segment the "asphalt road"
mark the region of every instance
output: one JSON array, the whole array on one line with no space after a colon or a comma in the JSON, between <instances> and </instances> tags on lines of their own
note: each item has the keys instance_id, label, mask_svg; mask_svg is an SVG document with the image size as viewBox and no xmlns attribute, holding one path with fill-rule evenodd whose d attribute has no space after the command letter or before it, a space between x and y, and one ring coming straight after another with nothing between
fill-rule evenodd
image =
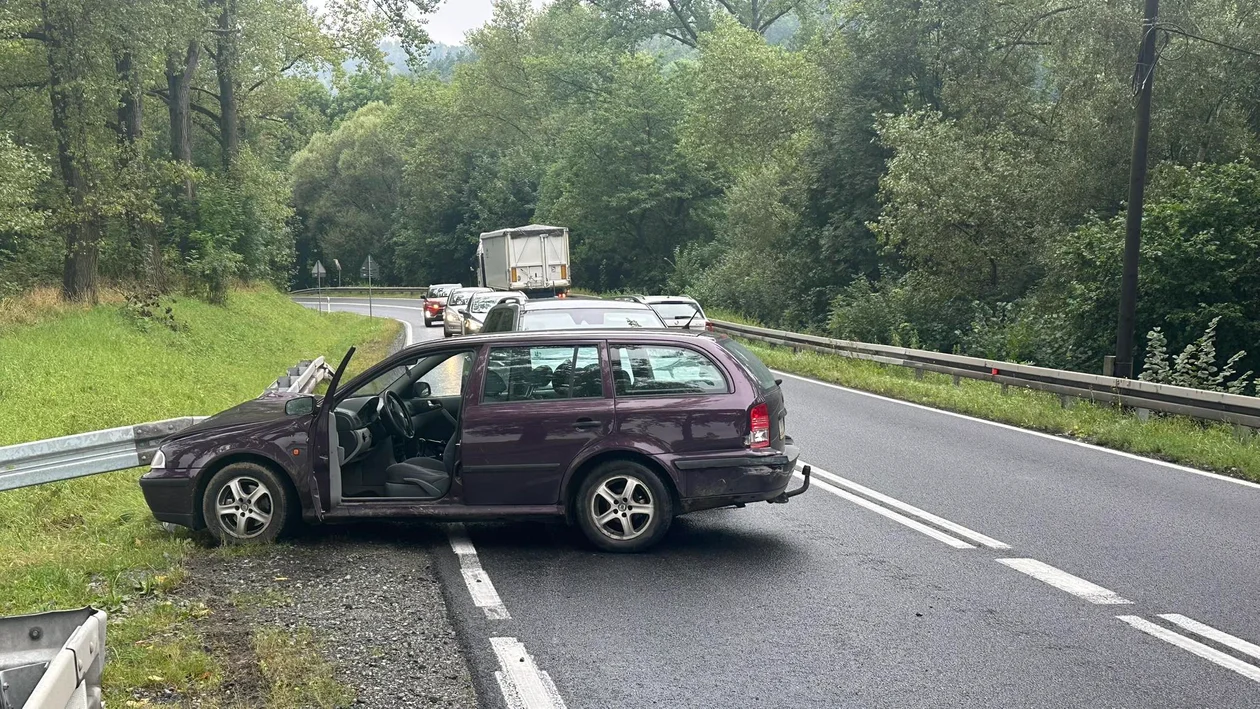
<instances>
[{"instance_id":1,"label":"asphalt road","mask_svg":"<svg viewBox=\"0 0 1260 709\"><path fill-rule=\"evenodd\" d=\"M660 548L642 556L613 556L592 551L576 532L558 525L513 523L474 525L436 556L450 606L486 706L647 707L1260 707L1260 646L1260 598L1260 488L903 403L787 377L788 428L807 462L838 477L815 474L816 487L787 505L713 511L680 518ZM532 688L513 690L513 668L502 651L506 637L517 639L521 666L540 671ZM417 322L416 336L442 336L399 301L376 314Z\"/></svg>"}]
</instances>

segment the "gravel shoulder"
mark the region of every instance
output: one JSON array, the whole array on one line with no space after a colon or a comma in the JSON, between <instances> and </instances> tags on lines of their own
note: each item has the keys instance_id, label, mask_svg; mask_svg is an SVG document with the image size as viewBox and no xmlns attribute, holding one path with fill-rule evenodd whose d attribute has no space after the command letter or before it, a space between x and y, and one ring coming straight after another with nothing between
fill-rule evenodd
<instances>
[{"instance_id":1,"label":"gravel shoulder","mask_svg":"<svg viewBox=\"0 0 1260 709\"><path fill-rule=\"evenodd\" d=\"M242 651L253 653L258 643L223 641L230 636L256 637L267 628L280 628L296 637L312 634L337 683L354 691L353 706L392 708L471 708L479 705L468 665L453 627L429 551L446 539L436 526L381 523L313 528L289 542L262 549L225 549L194 558L189 567L189 579L179 594L188 601L205 603L211 613L202 626L207 648L225 668L224 700L244 706L282 706L290 703L272 695L278 690L266 667L287 658L240 658ZM342 703L316 694L298 704L335 705Z\"/></svg>"}]
</instances>

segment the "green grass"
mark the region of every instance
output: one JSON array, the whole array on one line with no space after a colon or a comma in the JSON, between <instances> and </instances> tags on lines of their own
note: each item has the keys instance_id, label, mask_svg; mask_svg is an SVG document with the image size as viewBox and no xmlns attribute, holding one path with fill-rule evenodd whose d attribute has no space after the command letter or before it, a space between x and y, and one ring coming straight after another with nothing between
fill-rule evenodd
<instances>
[{"instance_id":1,"label":"green grass","mask_svg":"<svg viewBox=\"0 0 1260 709\"><path fill-rule=\"evenodd\" d=\"M1179 416L1153 416L1146 421L1113 406L1081 402L1064 409L1057 395L1014 387L1003 394L998 384L964 379L955 387L950 376L926 373L922 380L916 379L912 370L861 360L805 351L794 354L790 349L746 342L772 368L883 395L1029 429L1068 436L1099 445L1197 467L1253 481L1260 481L1260 437L1252 436L1246 442L1236 439L1230 426L1197 421Z\"/></svg>"},{"instance_id":2,"label":"green grass","mask_svg":"<svg viewBox=\"0 0 1260 709\"><path fill-rule=\"evenodd\" d=\"M354 692L334 680L332 667L322 656L317 639L310 628L302 627L294 629L273 626L260 628L253 634L253 643L261 671L268 684L267 706L271 709L333 709L350 705L354 699Z\"/></svg>"},{"instance_id":3,"label":"green grass","mask_svg":"<svg viewBox=\"0 0 1260 709\"><path fill-rule=\"evenodd\" d=\"M350 345L367 345L355 359L360 367L383 356L399 331L398 323L347 314L320 314L296 304L272 290L235 291L224 308L185 298L173 303L179 331L129 318L118 305L60 311L26 324L0 324L0 445L22 442L185 415L208 415L253 397L298 360L321 355L338 360ZM107 697L119 706L132 689L165 687L182 694L211 690L218 679L213 660L204 651L195 631L196 610L168 602L167 593L183 579L182 563L190 553L203 553L188 535L167 534L153 521L136 483L139 469L0 493L0 616L90 605L110 611L110 657L106 673Z\"/></svg>"}]
</instances>

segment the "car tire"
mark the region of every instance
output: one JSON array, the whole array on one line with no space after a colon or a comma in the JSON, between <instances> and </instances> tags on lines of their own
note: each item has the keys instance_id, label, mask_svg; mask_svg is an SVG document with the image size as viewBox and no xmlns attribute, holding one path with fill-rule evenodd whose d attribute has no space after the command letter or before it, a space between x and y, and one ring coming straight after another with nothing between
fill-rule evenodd
<instances>
[{"instance_id":1,"label":"car tire","mask_svg":"<svg viewBox=\"0 0 1260 709\"><path fill-rule=\"evenodd\" d=\"M444 338L448 338L452 337L452 333L444 328L443 334Z\"/></svg>"},{"instance_id":2,"label":"car tire","mask_svg":"<svg viewBox=\"0 0 1260 709\"><path fill-rule=\"evenodd\" d=\"M297 515L294 509L296 502L289 489L271 469L255 463L242 462L231 464L218 471L209 481L202 499L202 513L209 533L222 544L263 544L275 541Z\"/></svg>"},{"instance_id":3,"label":"car tire","mask_svg":"<svg viewBox=\"0 0 1260 709\"><path fill-rule=\"evenodd\" d=\"M430 318L426 318L424 319L425 327L432 327L433 325L433 320L429 319Z\"/></svg>"},{"instance_id":4,"label":"car tire","mask_svg":"<svg viewBox=\"0 0 1260 709\"><path fill-rule=\"evenodd\" d=\"M668 488L657 473L645 465L629 460L613 460L601 464L583 481L576 498L576 519L585 536L597 547L609 552L631 553L644 551L658 543L668 531L674 516L673 499Z\"/></svg>"}]
</instances>

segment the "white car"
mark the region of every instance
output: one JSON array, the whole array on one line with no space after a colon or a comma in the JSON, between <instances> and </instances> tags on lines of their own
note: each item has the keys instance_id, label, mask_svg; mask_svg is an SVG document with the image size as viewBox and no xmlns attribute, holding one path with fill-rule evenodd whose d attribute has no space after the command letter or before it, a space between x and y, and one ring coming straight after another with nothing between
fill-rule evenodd
<instances>
[{"instance_id":1,"label":"white car","mask_svg":"<svg viewBox=\"0 0 1260 709\"><path fill-rule=\"evenodd\" d=\"M712 329L699 303L693 299L685 296L639 296L634 299L651 307L657 313L668 328L695 330L708 330Z\"/></svg>"},{"instance_id":2,"label":"white car","mask_svg":"<svg viewBox=\"0 0 1260 709\"><path fill-rule=\"evenodd\" d=\"M470 300L476 293L491 292L491 289L482 287L469 287L451 291L443 308L443 315L444 337L463 334L464 330L464 316L461 311L467 309Z\"/></svg>"}]
</instances>

